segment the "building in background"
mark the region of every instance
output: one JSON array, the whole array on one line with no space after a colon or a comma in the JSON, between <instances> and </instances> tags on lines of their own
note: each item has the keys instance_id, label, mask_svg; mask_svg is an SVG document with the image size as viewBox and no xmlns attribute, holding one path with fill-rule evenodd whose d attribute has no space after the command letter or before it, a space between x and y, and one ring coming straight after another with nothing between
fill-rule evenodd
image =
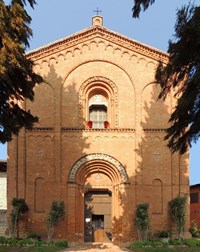
<instances>
[{"instance_id":1,"label":"building in background","mask_svg":"<svg viewBox=\"0 0 200 252\"><path fill-rule=\"evenodd\" d=\"M7 227L6 223L7 202L7 161L3 160L0 160L0 236L4 236Z\"/></svg>"},{"instance_id":2,"label":"building in background","mask_svg":"<svg viewBox=\"0 0 200 252\"><path fill-rule=\"evenodd\" d=\"M169 55L161 51L112 31L103 26L103 20L101 16L94 16L92 26L71 36L47 45L31 52L26 56L34 62L34 70L43 76L46 82L35 87L35 98L34 103L28 101L22 105L39 117L39 122L35 124L33 130L22 130L18 136L8 146L9 163L8 176L8 203L14 197L25 198L29 208L27 223L24 227L26 232L31 231L39 232L44 238L46 234L45 222L53 200L64 201L65 205L65 218L56 226L55 238L68 240L73 243L97 241L129 242L138 238L135 224L135 217L136 205L145 203L149 204L150 232L172 228L169 218L168 202L178 195L189 195L189 182L188 155L171 154L164 140L165 132L172 109L177 102L169 95L165 101L156 100L160 91L160 86L154 81L155 71L159 61L166 63ZM186 231L189 226L189 210L186 219ZM12 207L8 205L8 213Z\"/></svg>"},{"instance_id":3,"label":"building in background","mask_svg":"<svg viewBox=\"0 0 200 252\"><path fill-rule=\"evenodd\" d=\"M200 228L200 184L194 184L196 185L191 185L190 188L190 220L191 222L194 221L197 223L199 230Z\"/></svg>"}]
</instances>

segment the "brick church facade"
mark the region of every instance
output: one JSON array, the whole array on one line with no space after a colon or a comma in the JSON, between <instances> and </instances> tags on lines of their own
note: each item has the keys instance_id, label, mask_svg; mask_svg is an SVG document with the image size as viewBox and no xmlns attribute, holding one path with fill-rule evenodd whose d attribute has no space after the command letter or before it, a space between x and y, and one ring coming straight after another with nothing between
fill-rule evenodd
<instances>
[{"instance_id":1,"label":"brick church facade","mask_svg":"<svg viewBox=\"0 0 200 252\"><path fill-rule=\"evenodd\" d=\"M171 95L164 102L157 100L160 88L154 81L156 67L159 61L166 63L169 55L161 51L128 38L103 27L103 20L101 16L95 16L90 27L71 36L47 45L31 52L27 56L35 62L34 70L45 78L45 83L36 86L34 104L28 101L22 105L28 110L39 117L39 122L35 124L33 130L21 130L19 136L15 137L8 147L8 204L14 197L25 198L29 208L27 220L24 226L26 232L37 231L45 237L46 233L45 222L53 200L64 201L65 205L65 217L56 227L54 239L66 239L74 243L97 241L127 242L138 238L135 223L135 215L136 205L142 203L149 203L150 229L152 233L157 230L170 229L172 225L168 212L168 202L179 194L189 195L189 180L188 155L180 156L176 154L172 155L166 146L164 138L169 116L176 102ZM187 227L189 222L189 211L187 211ZM12 210L9 203L8 212Z\"/></svg>"}]
</instances>

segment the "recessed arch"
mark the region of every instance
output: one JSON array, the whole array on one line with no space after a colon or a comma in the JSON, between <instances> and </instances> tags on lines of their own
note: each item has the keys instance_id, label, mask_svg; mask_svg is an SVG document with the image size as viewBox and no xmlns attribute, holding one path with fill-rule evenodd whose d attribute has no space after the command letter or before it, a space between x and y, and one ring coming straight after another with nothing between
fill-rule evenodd
<instances>
[{"instance_id":1,"label":"recessed arch","mask_svg":"<svg viewBox=\"0 0 200 252\"><path fill-rule=\"evenodd\" d=\"M84 183L84 180L89 174L97 172L101 172L108 176L112 182L114 184L127 183L128 181L128 176L125 169L120 162L116 159L108 155L100 153L94 153L80 158L72 167L69 175L68 182L75 183L75 182L80 183Z\"/></svg>"},{"instance_id":2,"label":"recessed arch","mask_svg":"<svg viewBox=\"0 0 200 252\"><path fill-rule=\"evenodd\" d=\"M79 105L80 103L79 110L79 115L83 115L84 118L88 118L87 109L89 105L88 102L91 97L96 94L101 95L106 98L109 102L109 106L110 108L109 112L109 116L108 116L111 122L112 126L117 127L118 123L118 90L115 84L109 79L105 77L99 76L94 76L89 78L81 85L81 86L79 90ZM82 121L80 120L79 124L81 125ZM81 118L81 116L78 117Z\"/></svg>"},{"instance_id":3,"label":"recessed arch","mask_svg":"<svg viewBox=\"0 0 200 252\"><path fill-rule=\"evenodd\" d=\"M157 83L152 83L145 85L145 86L142 91L142 124L143 128L165 128L168 123L171 112L171 106L170 97L167 97L164 101L159 99L158 98L161 88L159 84Z\"/></svg>"},{"instance_id":4,"label":"recessed arch","mask_svg":"<svg viewBox=\"0 0 200 252\"><path fill-rule=\"evenodd\" d=\"M157 178L155 178L152 182L152 214L162 214L163 212L163 183L161 179ZM155 198L157 199L155 204Z\"/></svg>"},{"instance_id":5,"label":"recessed arch","mask_svg":"<svg viewBox=\"0 0 200 252\"><path fill-rule=\"evenodd\" d=\"M45 199L45 181L43 177L37 177L35 180L35 185L34 202L34 208L35 212L45 212L44 197Z\"/></svg>"},{"instance_id":6,"label":"recessed arch","mask_svg":"<svg viewBox=\"0 0 200 252\"><path fill-rule=\"evenodd\" d=\"M95 60L86 60L78 64L71 68L69 72L67 72L67 73L63 79L63 88L65 82L72 72L73 72L81 66L89 63L94 63L99 62L111 64L121 70L126 75L132 86L135 93L135 83L133 78L129 72L121 65L117 63L115 62L117 61L112 61L112 59L109 59L109 61L107 60L97 59ZM70 52L69 50L68 53Z\"/></svg>"}]
</instances>

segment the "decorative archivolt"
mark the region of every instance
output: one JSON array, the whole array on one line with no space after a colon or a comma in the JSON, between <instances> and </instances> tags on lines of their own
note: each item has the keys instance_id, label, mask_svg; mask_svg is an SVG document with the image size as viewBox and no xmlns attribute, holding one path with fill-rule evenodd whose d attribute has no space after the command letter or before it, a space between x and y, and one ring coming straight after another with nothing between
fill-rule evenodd
<instances>
[{"instance_id":1,"label":"decorative archivolt","mask_svg":"<svg viewBox=\"0 0 200 252\"><path fill-rule=\"evenodd\" d=\"M105 77L99 76L94 76L89 78L81 85L81 86L79 90L79 121L80 127L82 124L82 119L87 106L86 102L89 97L89 93L93 91L94 90L101 90L105 92L109 98L111 111L112 115L111 115L114 120L114 126L117 127L118 123L118 91L116 85L109 79Z\"/></svg>"},{"instance_id":2,"label":"decorative archivolt","mask_svg":"<svg viewBox=\"0 0 200 252\"><path fill-rule=\"evenodd\" d=\"M87 91L90 87L90 85L94 85L94 83L98 82L104 84L109 91L109 92L114 94L116 99L118 99L118 94L116 85L109 79L105 77L99 76L95 76L88 78L81 86L79 91L80 93L79 99L80 98L82 98L82 96L85 96Z\"/></svg>"},{"instance_id":3,"label":"decorative archivolt","mask_svg":"<svg viewBox=\"0 0 200 252\"><path fill-rule=\"evenodd\" d=\"M68 182L76 182L77 175L81 169L86 169L87 163L89 164L91 161L95 161L95 163L99 161L99 162L103 162L102 161L107 163L107 167L109 167L110 171L110 173L114 173L116 172L112 170L117 170L118 174L119 173L121 180L122 181L118 181L119 183L121 182L125 183L128 182L128 176L125 169L119 161L112 157L108 155L99 153L93 153L95 154L90 154L79 159L73 166L70 172ZM101 170L98 171L101 172Z\"/></svg>"}]
</instances>

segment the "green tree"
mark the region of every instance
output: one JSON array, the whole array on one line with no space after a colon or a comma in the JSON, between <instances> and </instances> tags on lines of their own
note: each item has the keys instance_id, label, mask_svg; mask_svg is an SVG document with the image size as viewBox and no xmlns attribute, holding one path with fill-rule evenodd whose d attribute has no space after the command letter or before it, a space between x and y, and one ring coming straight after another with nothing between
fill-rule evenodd
<instances>
[{"instance_id":1,"label":"green tree","mask_svg":"<svg viewBox=\"0 0 200 252\"><path fill-rule=\"evenodd\" d=\"M181 236L184 231L185 227L186 217L186 206L187 200L186 196L177 196L177 197L173 199L169 202L169 206L170 214L171 218L172 218L176 225L177 234L179 239L181 239Z\"/></svg>"},{"instance_id":2,"label":"green tree","mask_svg":"<svg viewBox=\"0 0 200 252\"><path fill-rule=\"evenodd\" d=\"M136 205L136 214L135 221L137 229L138 235L138 239L141 241L147 241L149 238L149 216L148 212L149 204L147 203L142 204Z\"/></svg>"},{"instance_id":3,"label":"green tree","mask_svg":"<svg viewBox=\"0 0 200 252\"><path fill-rule=\"evenodd\" d=\"M156 74L156 81L160 83L162 90L159 97L161 99L165 99L168 93L173 90L174 95L177 99L177 104L170 118L171 125L167 130L166 138L169 142L168 145L172 152L179 151L181 155L186 152L189 146L191 146L192 142L196 142L200 135L200 6L195 6L190 4L184 6L177 11L177 14L175 28L174 41L169 41L168 51L169 55L169 61L167 65L159 64ZM141 10L146 10L149 6L155 2L155 0L135 0L133 8L133 17L139 17Z\"/></svg>"},{"instance_id":4,"label":"green tree","mask_svg":"<svg viewBox=\"0 0 200 252\"><path fill-rule=\"evenodd\" d=\"M47 234L47 239L49 243L52 239L54 232L55 225L58 223L59 219L63 217L65 213L64 209L65 209L64 203L63 201L59 202L57 201L53 201L51 207L50 211L47 218L46 224Z\"/></svg>"},{"instance_id":5,"label":"green tree","mask_svg":"<svg viewBox=\"0 0 200 252\"><path fill-rule=\"evenodd\" d=\"M147 8L148 9L149 6L155 2L155 0L134 0L134 5L132 9L133 13L133 16L134 18L138 18L142 9L143 9L144 12Z\"/></svg>"},{"instance_id":6,"label":"green tree","mask_svg":"<svg viewBox=\"0 0 200 252\"><path fill-rule=\"evenodd\" d=\"M19 238L19 222L22 221L24 213L28 211L29 209L24 199L19 199L13 198L12 202L12 206L13 208L10 215L10 231L11 237L15 237Z\"/></svg>"},{"instance_id":7,"label":"green tree","mask_svg":"<svg viewBox=\"0 0 200 252\"><path fill-rule=\"evenodd\" d=\"M3 0L0 0L0 142L3 143L12 139L12 134L18 134L21 127L31 128L34 122L38 121L37 117L33 116L29 111L27 112L22 106L23 101L26 99L33 101L34 95L33 89L36 83L40 83L43 79L38 75L32 71L33 64L32 60L26 58L25 51L29 44L28 40L32 34L32 32L29 26L31 18L27 13L24 5L28 2L33 7L35 3L35 0L12 0L10 4L6 5Z\"/></svg>"}]
</instances>

